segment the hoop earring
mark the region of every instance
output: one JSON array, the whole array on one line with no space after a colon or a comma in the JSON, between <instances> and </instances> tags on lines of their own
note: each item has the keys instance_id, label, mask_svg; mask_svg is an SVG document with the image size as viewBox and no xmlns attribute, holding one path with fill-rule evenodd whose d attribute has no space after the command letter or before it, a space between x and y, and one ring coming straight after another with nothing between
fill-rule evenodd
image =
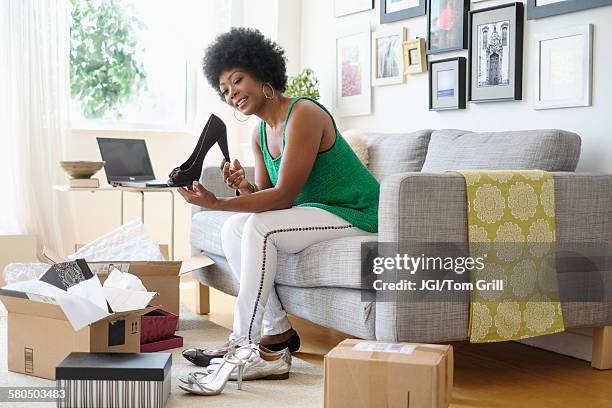
<instances>
[{"instance_id":1,"label":"hoop earring","mask_svg":"<svg viewBox=\"0 0 612 408\"><path fill-rule=\"evenodd\" d=\"M275 96L275 91L271 84L267 83L264 83L262 87L262 92L265 98L268 99L273 99ZM270 96L266 95L265 90L265 86L268 85L272 90L272 96Z\"/></svg>"},{"instance_id":2,"label":"hoop earring","mask_svg":"<svg viewBox=\"0 0 612 408\"><path fill-rule=\"evenodd\" d=\"M247 115L244 120L238 119L240 118L236 115L237 109L235 108L233 112L235 119L240 122L245 122L249 120L249 118Z\"/></svg>"}]
</instances>

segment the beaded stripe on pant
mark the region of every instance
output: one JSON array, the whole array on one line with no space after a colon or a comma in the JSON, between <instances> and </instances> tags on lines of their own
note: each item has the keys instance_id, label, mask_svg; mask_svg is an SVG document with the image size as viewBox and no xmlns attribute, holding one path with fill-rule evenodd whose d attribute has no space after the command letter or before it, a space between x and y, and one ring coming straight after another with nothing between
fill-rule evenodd
<instances>
[{"instance_id":1,"label":"beaded stripe on pant","mask_svg":"<svg viewBox=\"0 0 612 408\"><path fill-rule=\"evenodd\" d=\"M255 301L253 313L249 324L248 337L250 343L252 341L251 336L252 328L255 318L264 283L265 277L266 253L266 248L269 235L284 232L306 231L313 230L343 229L352 228L355 226L348 224L350 225L336 226L324 226L302 227L287 228L274 230L267 232L264 236L263 253L260 283L257 296Z\"/></svg>"}]
</instances>

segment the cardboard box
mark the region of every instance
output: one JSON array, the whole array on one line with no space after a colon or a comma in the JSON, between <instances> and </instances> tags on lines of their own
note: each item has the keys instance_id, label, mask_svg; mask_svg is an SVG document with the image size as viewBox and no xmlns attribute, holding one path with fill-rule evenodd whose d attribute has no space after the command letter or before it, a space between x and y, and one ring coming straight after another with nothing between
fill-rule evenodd
<instances>
[{"instance_id":1,"label":"cardboard box","mask_svg":"<svg viewBox=\"0 0 612 408\"><path fill-rule=\"evenodd\" d=\"M330 408L353 407L374 408L379 407L390 408L395 407L408 408L439 408L448 407L451 398L453 382L453 357L452 346L409 343L388 343L349 339L342 342L328 353L324 359L325 383L325 407Z\"/></svg>"},{"instance_id":2,"label":"cardboard box","mask_svg":"<svg viewBox=\"0 0 612 408\"><path fill-rule=\"evenodd\" d=\"M75 331L60 307L56 304L45 302L43 298L36 300L21 292L3 291L0 299L8 311L8 370L16 372L55 380L55 367L72 352L98 352L131 353L140 352L140 316L158 308L154 306L128 312L114 313L79 330Z\"/></svg>"},{"instance_id":3,"label":"cardboard box","mask_svg":"<svg viewBox=\"0 0 612 408\"><path fill-rule=\"evenodd\" d=\"M116 268L123 272L128 272L139 277L147 290L159 293L154 302L165 310L174 314L179 315L180 309L180 292L179 288L181 275L214 263L210 258L203 256L198 256L184 262L180 261L119 261L87 262L92 272L98 274L102 285L112 269ZM168 245L160 245L160 249L165 259L168 259ZM47 258L51 259L55 262L60 262L52 256L45 254ZM76 245L77 250L83 245Z\"/></svg>"}]
</instances>

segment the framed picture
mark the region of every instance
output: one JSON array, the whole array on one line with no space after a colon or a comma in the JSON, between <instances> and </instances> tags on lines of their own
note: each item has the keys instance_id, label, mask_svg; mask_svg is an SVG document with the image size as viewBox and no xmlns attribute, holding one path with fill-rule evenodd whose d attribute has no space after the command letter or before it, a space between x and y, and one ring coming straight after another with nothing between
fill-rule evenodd
<instances>
[{"instance_id":1,"label":"framed picture","mask_svg":"<svg viewBox=\"0 0 612 408\"><path fill-rule=\"evenodd\" d=\"M429 62L429 109L434 111L466 109L466 59L462 57L446 59Z\"/></svg>"},{"instance_id":2,"label":"framed picture","mask_svg":"<svg viewBox=\"0 0 612 408\"><path fill-rule=\"evenodd\" d=\"M334 93L334 99L336 111L339 116L348 116L367 115L371 113L371 35L370 26L366 23L360 30L341 34L336 38L336 71Z\"/></svg>"},{"instance_id":3,"label":"framed picture","mask_svg":"<svg viewBox=\"0 0 612 408\"><path fill-rule=\"evenodd\" d=\"M429 4L427 40L427 53L431 54L464 49L468 49L468 32L467 17L470 7L470 0L428 0Z\"/></svg>"},{"instance_id":4,"label":"framed picture","mask_svg":"<svg viewBox=\"0 0 612 408\"><path fill-rule=\"evenodd\" d=\"M422 38L417 38L416 40L404 42L403 45L404 70L404 74L415 74L422 73L427 71L425 40Z\"/></svg>"},{"instance_id":5,"label":"framed picture","mask_svg":"<svg viewBox=\"0 0 612 408\"><path fill-rule=\"evenodd\" d=\"M523 39L524 12L523 4L518 2L479 10L475 10L470 13L471 41L469 52L470 67L469 80L469 101L474 102L485 102L515 100L522 100Z\"/></svg>"},{"instance_id":6,"label":"framed picture","mask_svg":"<svg viewBox=\"0 0 612 408\"><path fill-rule=\"evenodd\" d=\"M383 24L415 17L425 15L426 13L427 0L380 0L380 23Z\"/></svg>"},{"instance_id":7,"label":"framed picture","mask_svg":"<svg viewBox=\"0 0 612 408\"><path fill-rule=\"evenodd\" d=\"M406 37L406 29L402 27L391 29L385 29L377 31L372 34L372 85L377 86L403 83L404 77L403 43Z\"/></svg>"},{"instance_id":8,"label":"framed picture","mask_svg":"<svg viewBox=\"0 0 612 408\"><path fill-rule=\"evenodd\" d=\"M542 18L594 8L608 5L612 5L612 0L527 0L527 19L530 20Z\"/></svg>"},{"instance_id":9,"label":"framed picture","mask_svg":"<svg viewBox=\"0 0 612 408\"><path fill-rule=\"evenodd\" d=\"M339 17L360 12L373 9L374 7L374 0L334 0L334 13L335 17Z\"/></svg>"},{"instance_id":10,"label":"framed picture","mask_svg":"<svg viewBox=\"0 0 612 408\"><path fill-rule=\"evenodd\" d=\"M536 35L535 53L534 58L537 63L535 75L536 83L534 98L535 102L534 106L535 110L587 106L591 106L593 56L593 25L590 24L576 27L564 29L554 33Z\"/></svg>"}]
</instances>

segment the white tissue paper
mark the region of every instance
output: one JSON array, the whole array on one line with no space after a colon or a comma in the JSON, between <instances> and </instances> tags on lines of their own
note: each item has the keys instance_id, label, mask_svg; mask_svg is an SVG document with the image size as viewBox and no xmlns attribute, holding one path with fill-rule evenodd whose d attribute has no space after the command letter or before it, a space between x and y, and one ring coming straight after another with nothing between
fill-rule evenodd
<instances>
[{"instance_id":1,"label":"white tissue paper","mask_svg":"<svg viewBox=\"0 0 612 408\"><path fill-rule=\"evenodd\" d=\"M71 288L73 293L64 291L54 286L39 280L33 280L14 283L6 286L2 289L12 290L26 293L28 296L33 295L44 297L49 301L53 301L59 305L74 329L76 331L109 315L105 302L103 309L88 299L99 299L99 291L103 291L98 279L95 275L94 278L81 282ZM97 286L90 281L97 278ZM83 288L73 289L77 286L83 286Z\"/></svg>"},{"instance_id":2,"label":"white tissue paper","mask_svg":"<svg viewBox=\"0 0 612 408\"><path fill-rule=\"evenodd\" d=\"M4 268L3 275L4 281L6 284L10 284L22 281L37 280L52 266L50 264L42 263L13 263L8 265Z\"/></svg>"},{"instance_id":3,"label":"white tissue paper","mask_svg":"<svg viewBox=\"0 0 612 408\"><path fill-rule=\"evenodd\" d=\"M69 261L82 258L89 262L106 261L163 261L164 259L159 247L146 233L143 223L138 219L119 227L113 231L98 238L84 246L75 253L68 257Z\"/></svg>"},{"instance_id":4,"label":"white tissue paper","mask_svg":"<svg viewBox=\"0 0 612 408\"><path fill-rule=\"evenodd\" d=\"M104 283L104 294L114 312L120 312L141 309L146 307L157 293L155 292L148 292L138 277L127 272L122 272L114 267Z\"/></svg>"},{"instance_id":5,"label":"white tissue paper","mask_svg":"<svg viewBox=\"0 0 612 408\"><path fill-rule=\"evenodd\" d=\"M127 272L122 272L116 268L113 269L105 281L103 286L106 288L111 287L123 289L127 289L137 291L147 291L141 280L137 276Z\"/></svg>"}]
</instances>

